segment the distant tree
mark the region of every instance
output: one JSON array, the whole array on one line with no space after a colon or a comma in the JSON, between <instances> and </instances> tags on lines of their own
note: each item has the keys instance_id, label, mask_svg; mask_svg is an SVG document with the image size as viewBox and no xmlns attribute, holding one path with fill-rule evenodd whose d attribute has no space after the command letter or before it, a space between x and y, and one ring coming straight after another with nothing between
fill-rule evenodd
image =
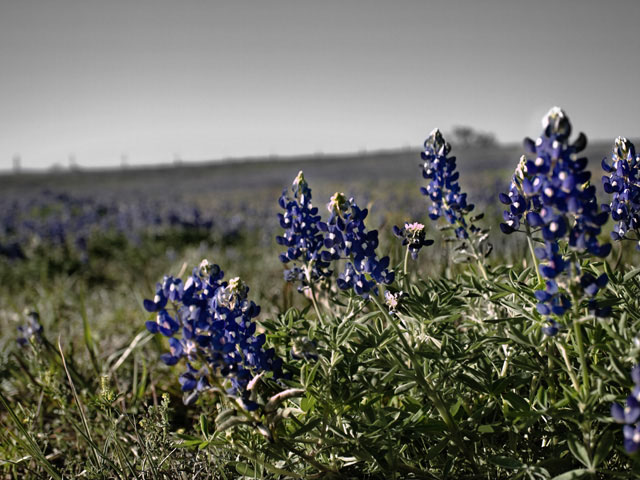
<instances>
[{"instance_id":1,"label":"distant tree","mask_svg":"<svg viewBox=\"0 0 640 480\"><path fill-rule=\"evenodd\" d=\"M456 146L463 147L467 147L471 145L475 132L471 127L465 126L455 126L452 131L453 141Z\"/></svg>"},{"instance_id":2,"label":"distant tree","mask_svg":"<svg viewBox=\"0 0 640 480\"><path fill-rule=\"evenodd\" d=\"M484 148L493 147L497 145L497 141L494 134L485 132L479 132L468 126L454 126L452 130L452 143L457 146L463 148L471 148L469 147Z\"/></svg>"}]
</instances>

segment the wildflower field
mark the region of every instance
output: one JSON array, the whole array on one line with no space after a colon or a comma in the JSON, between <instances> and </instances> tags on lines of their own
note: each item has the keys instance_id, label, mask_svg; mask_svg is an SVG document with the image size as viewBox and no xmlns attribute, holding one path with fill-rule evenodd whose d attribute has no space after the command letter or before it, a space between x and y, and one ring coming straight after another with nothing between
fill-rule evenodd
<instances>
[{"instance_id":1,"label":"wildflower field","mask_svg":"<svg viewBox=\"0 0 640 480\"><path fill-rule=\"evenodd\" d=\"M542 120L542 132L515 148L459 152L435 129L427 136L422 153L398 152L358 161L348 158L239 164L217 167L211 177L187 166L158 171L105 172L98 182L86 182L87 172L56 174L53 180L30 175L3 178L0 199L0 474L1 478L176 479L217 478L440 479L640 479L640 335L640 157L629 139L613 138L602 152L587 149L587 136L573 130L567 114L555 106Z\"/></svg>"}]
</instances>

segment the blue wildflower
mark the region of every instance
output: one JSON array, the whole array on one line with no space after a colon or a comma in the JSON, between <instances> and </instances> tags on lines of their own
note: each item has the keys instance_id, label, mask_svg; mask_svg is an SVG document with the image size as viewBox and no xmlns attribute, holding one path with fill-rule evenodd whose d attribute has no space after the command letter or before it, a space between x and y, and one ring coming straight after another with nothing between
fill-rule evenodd
<instances>
[{"instance_id":1,"label":"blue wildflower","mask_svg":"<svg viewBox=\"0 0 640 480\"><path fill-rule=\"evenodd\" d=\"M543 119L543 134L535 141L528 138L524 141L526 151L535 156L534 160L522 157L514 175L508 194L499 194L500 201L510 207L503 216L506 222L500 226L504 233L511 233L518 230L523 220L534 230L541 229L545 241L555 241L568 235L569 245L579 251L585 251L600 257L607 256L611 249L611 244L601 245L596 241L602 226L608 220L608 213L598 208L595 189L589 182L591 174L586 170L587 158L577 156L586 146L587 141L585 135L581 133L573 143L568 142L572 129L568 118L560 108L554 106Z\"/></svg>"},{"instance_id":2,"label":"blue wildflower","mask_svg":"<svg viewBox=\"0 0 640 480\"><path fill-rule=\"evenodd\" d=\"M542 331L545 335L550 336L554 336L558 333L561 326L559 323L554 320L550 318L548 319L547 320L547 325L543 327L542 326Z\"/></svg>"},{"instance_id":3,"label":"blue wildflower","mask_svg":"<svg viewBox=\"0 0 640 480\"><path fill-rule=\"evenodd\" d=\"M187 371L181 374L178 379L181 386L181 390L186 394L184 401L185 405L190 405L196 401L200 393L210 388L210 385L208 380L209 370L205 367L198 369L194 368L191 364L187 362Z\"/></svg>"},{"instance_id":4,"label":"blue wildflower","mask_svg":"<svg viewBox=\"0 0 640 480\"><path fill-rule=\"evenodd\" d=\"M475 230L472 226L467 225L464 215L474 210L474 204L467 204L467 194L462 192L458 182L459 174L456 170L456 157L448 157L451 147L444 139L440 131L436 127L424 142L424 150L421 155L424 162L422 174L424 178L430 180L429 184L421 189L422 194L429 197L432 203L428 210L431 220L437 220L441 217L445 217L449 224L456 225L455 233L458 238L468 238L468 229Z\"/></svg>"},{"instance_id":5,"label":"blue wildflower","mask_svg":"<svg viewBox=\"0 0 640 480\"><path fill-rule=\"evenodd\" d=\"M377 293L377 284L391 284L395 277L393 271L389 269L389 257L377 258L376 249L379 243L377 230L368 231L364 225L364 221L368 214L368 210L359 208L352 197L347 201L343 193L334 193L328 205L330 216L328 222L319 222L318 227L324 234L324 248L322 255L323 261L328 262L341 259L348 259L344 270L338 277L337 282L339 289L346 290L352 288L360 296L367 298L370 292Z\"/></svg>"},{"instance_id":6,"label":"blue wildflower","mask_svg":"<svg viewBox=\"0 0 640 480\"><path fill-rule=\"evenodd\" d=\"M283 274L288 282L298 281L302 287L330 274L328 262L322 260L321 253L323 245L323 236L318 227L321 218L318 214L318 209L312 205L311 190L301 170L294 180L292 186L293 198L289 198L285 189L279 200L279 204L286 212L278 215L281 227L286 230L283 235L276 238L277 243L287 247L286 252L282 253L279 258L283 263L296 262L302 262L302 267L295 264Z\"/></svg>"},{"instance_id":7,"label":"blue wildflower","mask_svg":"<svg viewBox=\"0 0 640 480\"><path fill-rule=\"evenodd\" d=\"M168 365L174 365L184 359L188 370L179 376L186 403L192 403L200 393L214 385L226 383L228 394L237 398L249 409L246 387L252 379L264 372L272 372L275 379L281 376L282 361L275 354L274 349L264 348L266 338L264 334L256 334L256 323L252 320L259 315L261 308L247 298L249 288L238 278L231 279L228 283L223 281L224 274L218 266L210 264L205 260L193 272L186 282L170 277L165 277L162 283L157 286L155 301L145 300L145 308L156 314L156 321L145 322L150 333L161 333L169 338L170 351L161 356L161 360ZM168 305L176 312L173 316L166 310Z\"/></svg>"},{"instance_id":8,"label":"blue wildflower","mask_svg":"<svg viewBox=\"0 0 640 480\"><path fill-rule=\"evenodd\" d=\"M626 402L624 407L617 403L613 403L611 407L611 415L616 422L623 424L624 447L628 454L635 454L640 448L640 423L637 422L640 420L640 365L637 365L632 368L631 376L634 383L634 388L631 394L627 397Z\"/></svg>"},{"instance_id":9,"label":"blue wildflower","mask_svg":"<svg viewBox=\"0 0 640 480\"><path fill-rule=\"evenodd\" d=\"M525 184L528 188L528 192L532 190L532 185L540 182L539 178L531 181L526 172L526 157L522 156L513 176L508 193L499 193L499 201L510 208L502 213L504 222L499 225L503 233L508 234L519 231L524 215L532 211L539 211L542 205L538 196L528 196L524 189Z\"/></svg>"},{"instance_id":10,"label":"blue wildflower","mask_svg":"<svg viewBox=\"0 0 640 480\"><path fill-rule=\"evenodd\" d=\"M539 272L546 280L545 289L534 292L538 301L536 308L540 314L561 317L571 306L569 295L558 287L557 279L568 272L571 263L560 253L559 242L565 241L573 251L604 257L610 253L611 245L599 243L597 238L608 218L608 212L600 210L597 204L595 188L589 182L591 174L586 170L587 158L577 156L586 147L587 139L581 132L574 142L570 142L572 128L569 119L561 109L554 106L543 119L543 132L536 141L526 138L524 142L525 149L533 158L521 157L508 192L499 194L500 201L509 208L503 212L504 222L500 227L506 235L520 230L523 223L527 233L540 233L545 246L535 248L535 255L540 259ZM595 278L589 274L584 274L579 282L584 294L589 299L608 283L606 275ZM548 335L555 335L560 324L550 317L543 331ZM597 308L596 302L590 299L590 307L598 314L606 314L605 310ZM575 271L580 272L580 263L575 261Z\"/></svg>"},{"instance_id":11,"label":"blue wildflower","mask_svg":"<svg viewBox=\"0 0 640 480\"><path fill-rule=\"evenodd\" d=\"M606 286L608 282L608 278L606 274L602 274L596 278L592 275L588 273L584 273L580 278L580 283L584 292L589 296L594 297L598 292L598 291Z\"/></svg>"},{"instance_id":12,"label":"blue wildflower","mask_svg":"<svg viewBox=\"0 0 640 480\"><path fill-rule=\"evenodd\" d=\"M615 142L614 148L611 156L613 164L609 165L604 158L601 166L609 175L602 178L605 193L613 194L610 204L601 205L603 209L610 212L612 218L616 223L611 234L612 239L617 241L625 239L631 239L639 242L636 248L640 249L640 155L636 155L635 148L632 142L622 137L618 137Z\"/></svg>"}]
</instances>

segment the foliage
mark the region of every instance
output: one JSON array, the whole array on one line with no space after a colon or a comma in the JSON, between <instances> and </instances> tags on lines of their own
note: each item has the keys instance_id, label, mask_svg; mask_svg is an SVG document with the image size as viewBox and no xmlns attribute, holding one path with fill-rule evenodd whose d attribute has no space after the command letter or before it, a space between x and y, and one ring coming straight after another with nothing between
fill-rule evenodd
<instances>
[{"instance_id":1,"label":"foliage","mask_svg":"<svg viewBox=\"0 0 640 480\"><path fill-rule=\"evenodd\" d=\"M430 204L423 209L441 233L431 230L412 214L396 227L378 231L370 228L375 208L360 208L355 199L338 192L330 198L326 220L311 200L311 189L302 172L295 178L291 193L283 192L277 245L249 247L243 238L218 243L207 252L216 263L200 262L200 248L180 250L181 261L153 288L161 264L130 266L130 280L89 285L78 273L57 272L58 283L43 275L34 289L12 290L0 314L7 325L0 365L1 468L7 477L96 478L492 478L548 479L627 478L639 475L640 367L635 367L640 353L640 269L624 261L622 238L635 231L637 162L631 142L617 140L603 185L614 197L605 209L598 208L586 161L576 155L587 142L582 134L572 144L569 117L554 107L543 120L543 132L538 141L524 140L528 155L518 165L508 192L499 198L506 207L502 232L523 236L522 249L492 252L488 230L463 193L451 147L436 129L426 141L422 169ZM614 260L601 231L612 211L617 211ZM283 288L270 276L260 276L261 270L276 269L276 248L287 270ZM13 262L24 286L35 257ZM235 276L226 282L219 265L243 274L252 288Z\"/></svg>"}]
</instances>

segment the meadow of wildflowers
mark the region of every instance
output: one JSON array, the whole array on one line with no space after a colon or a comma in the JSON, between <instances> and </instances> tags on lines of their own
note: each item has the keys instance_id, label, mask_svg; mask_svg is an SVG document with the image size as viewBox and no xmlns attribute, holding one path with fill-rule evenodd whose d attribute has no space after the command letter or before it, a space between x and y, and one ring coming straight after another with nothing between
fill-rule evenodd
<instances>
[{"instance_id":1,"label":"meadow of wildflowers","mask_svg":"<svg viewBox=\"0 0 640 480\"><path fill-rule=\"evenodd\" d=\"M2 277L8 281L2 308L3 329L0 371L0 469L5 478L264 478L587 479L640 477L640 270L637 266L640 225L640 160L631 141L621 137L612 142L610 158L586 158L587 136L574 133L567 113L555 107L543 118L540 137L525 140L523 156L513 159L513 175L499 180L502 192L489 202L467 190L451 146L437 128L427 136L419 165L416 158L414 196L422 208L405 207L378 221L393 202L370 201L365 191L317 195L312 176L294 172L262 228L258 222L238 228L229 219L170 198L166 203L129 211L112 203L52 194L55 202L4 200ZM77 261L73 268L37 261L38 255L61 256ZM82 274L117 262L108 277ZM104 249L121 253L96 264ZM494 223L496 208L505 209ZM219 234L231 228L243 233Z\"/></svg>"}]
</instances>

